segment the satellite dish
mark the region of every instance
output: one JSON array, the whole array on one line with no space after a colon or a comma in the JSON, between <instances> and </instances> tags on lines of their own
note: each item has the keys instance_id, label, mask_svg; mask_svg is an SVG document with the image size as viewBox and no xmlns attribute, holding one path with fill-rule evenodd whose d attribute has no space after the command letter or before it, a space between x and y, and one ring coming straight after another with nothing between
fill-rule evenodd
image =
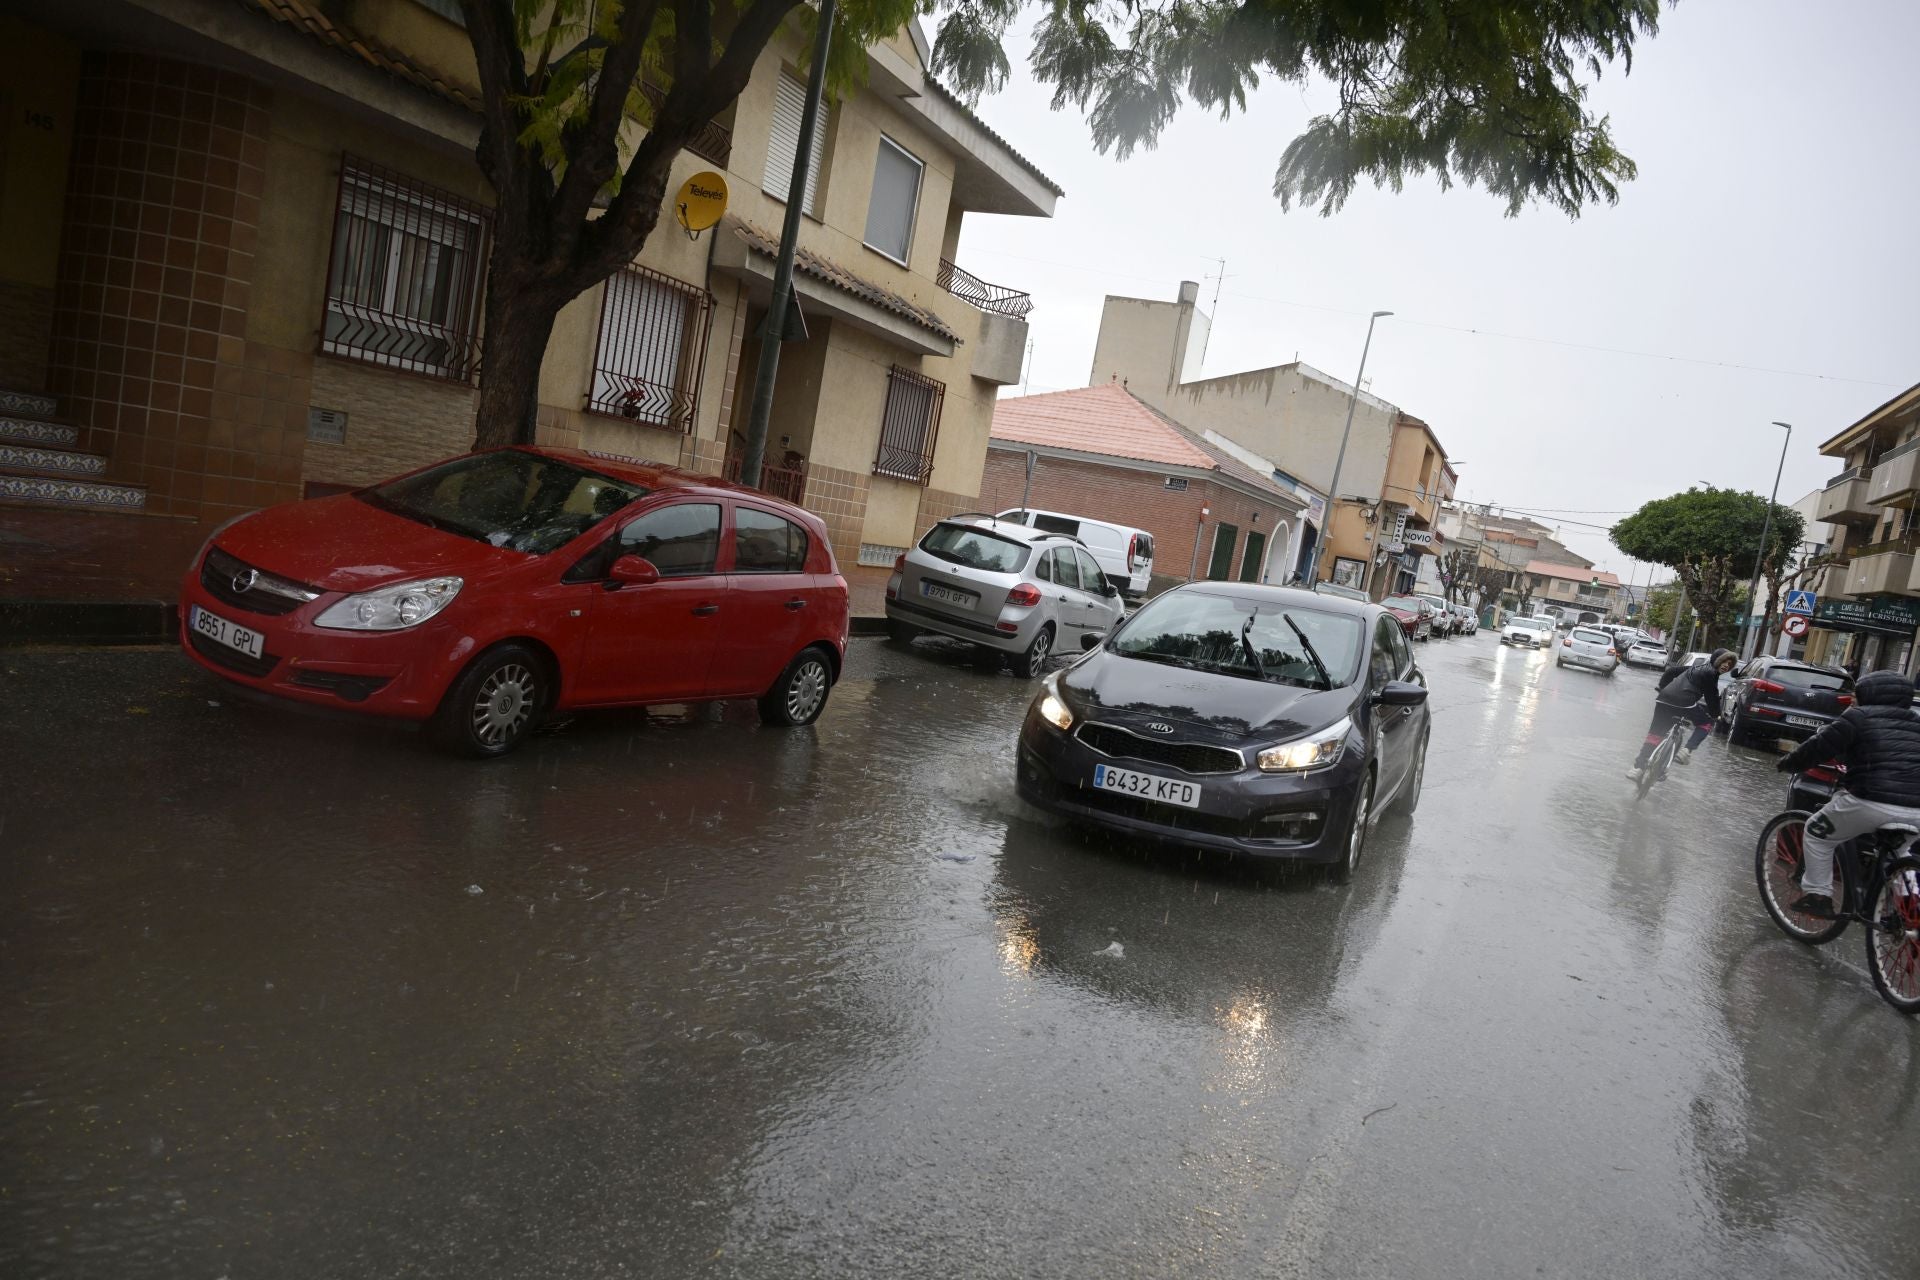
<instances>
[{"instance_id":1,"label":"satellite dish","mask_svg":"<svg viewBox=\"0 0 1920 1280\"><path fill-rule=\"evenodd\" d=\"M716 225L726 211L729 193L724 177L715 171L702 171L691 176L681 184L673 200L677 220L691 238L697 239L700 233Z\"/></svg>"}]
</instances>

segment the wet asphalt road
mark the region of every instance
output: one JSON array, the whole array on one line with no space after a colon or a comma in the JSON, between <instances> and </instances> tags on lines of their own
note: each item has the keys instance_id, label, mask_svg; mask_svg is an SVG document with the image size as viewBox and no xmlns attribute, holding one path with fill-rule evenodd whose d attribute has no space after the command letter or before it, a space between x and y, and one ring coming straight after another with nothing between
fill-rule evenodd
<instances>
[{"instance_id":1,"label":"wet asphalt road","mask_svg":"<svg viewBox=\"0 0 1920 1280\"><path fill-rule=\"evenodd\" d=\"M168 652L0 653L0 1276L1094 1277L1912 1276L1920 1214L1920 1030L1879 1003L1862 970L1857 931L1815 954L1776 935L1753 892L1751 841L1785 794L1766 757L1716 743L1643 807L1620 776L1649 712L1650 675L1587 676L1481 636L1424 645L1435 715L1427 789L1416 818L1386 817L1351 888L1311 875L1249 874L1052 829L1013 798L1013 733L1033 687L923 643L910 653L865 641L813 730L763 731L750 712L583 717L495 764L443 759L415 738L309 721L238 703Z\"/></svg>"}]
</instances>

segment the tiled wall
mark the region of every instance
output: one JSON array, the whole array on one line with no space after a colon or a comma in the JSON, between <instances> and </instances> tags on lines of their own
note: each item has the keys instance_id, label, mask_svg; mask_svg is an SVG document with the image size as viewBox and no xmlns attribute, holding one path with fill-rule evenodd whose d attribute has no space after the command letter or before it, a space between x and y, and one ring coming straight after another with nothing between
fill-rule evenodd
<instances>
[{"instance_id":1,"label":"tiled wall","mask_svg":"<svg viewBox=\"0 0 1920 1280\"><path fill-rule=\"evenodd\" d=\"M722 473L726 450L722 440L688 436L684 441L681 465L688 470L704 474L717 476Z\"/></svg>"},{"instance_id":2,"label":"tiled wall","mask_svg":"<svg viewBox=\"0 0 1920 1280\"><path fill-rule=\"evenodd\" d=\"M807 477L804 506L822 517L828 527L830 544L842 566L857 563L865 521L870 478L867 474L814 464L810 466Z\"/></svg>"},{"instance_id":3,"label":"tiled wall","mask_svg":"<svg viewBox=\"0 0 1920 1280\"><path fill-rule=\"evenodd\" d=\"M235 74L142 55L89 52L82 63L47 383L67 418L83 429L83 447L108 456L110 478L147 486L147 510L216 518L297 496L308 374L301 356L245 341L270 109L269 91Z\"/></svg>"},{"instance_id":4,"label":"tiled wall","mask_svg":"<svg viewBox=\"0 0 1920 1280\"><path fill-rule=\"evenodd\" d=\"M54 290L21 282L0 280L0 389L38 392L45 388L48 359L48 340L54 309Z\"/></svg>"},{"instance_id":5,"label":"tiled wall","mask_svg":"<svg viewBox=\"0 0 1920 1280\"><path fill-rule=\"evenodd\" d=\"M928 488L923 491L914 527L914 539L916 543L932 526L940 521L963 512L983 510L981 497Z\"/></svg>"},{"instance_id":6,"label":"tiled wall","mask_svg":"<svg viewBox=\"0 0 1920 1280\"><path fill-rule=\"evenodd\" d=\"M386 369L342 358L314 356L311 405L347 412L345 443L307 442L303 478L315 483L357 485L383 480L472 447L478 393L470 387Z\"/></svg>"}]
</instances>

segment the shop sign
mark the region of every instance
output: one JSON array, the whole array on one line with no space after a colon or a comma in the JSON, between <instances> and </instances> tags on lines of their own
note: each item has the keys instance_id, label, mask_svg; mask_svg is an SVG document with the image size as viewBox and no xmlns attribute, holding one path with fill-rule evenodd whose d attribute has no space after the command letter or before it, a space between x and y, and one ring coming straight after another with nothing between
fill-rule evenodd
<instances>
[{"instance_id":1,"label":"shop sign","mask_svg":"<svg viewBox=\"0 0 1920 1280\"><path fill-rule=\"evenodd\" d=\"M1911 637L1920 626L1920 602L1888 596L1867 600L1826 599L1819 602L1813 620L1815 626L1835 631L1873 633Z\"/></svg>"}]
</instances>

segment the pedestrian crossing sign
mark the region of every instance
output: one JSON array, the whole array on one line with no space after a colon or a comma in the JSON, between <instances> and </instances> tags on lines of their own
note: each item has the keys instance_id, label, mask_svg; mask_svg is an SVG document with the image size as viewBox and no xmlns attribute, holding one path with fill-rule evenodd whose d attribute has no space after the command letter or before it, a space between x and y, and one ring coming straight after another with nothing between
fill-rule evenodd
<instances>
[{"instance_id":1,"label":"pedestrian crossing sign","mask_svg":"<svg viewBox=\"0 0 1920 1280\"><path fill-rule=\"evenodd\" d=\"M1805 590L1791 590L1787 593L1783 609L1784 614L1797 614L1811 616L1815 611L1816 597L1813 592Z\"/></svg>"}]
</instances>

